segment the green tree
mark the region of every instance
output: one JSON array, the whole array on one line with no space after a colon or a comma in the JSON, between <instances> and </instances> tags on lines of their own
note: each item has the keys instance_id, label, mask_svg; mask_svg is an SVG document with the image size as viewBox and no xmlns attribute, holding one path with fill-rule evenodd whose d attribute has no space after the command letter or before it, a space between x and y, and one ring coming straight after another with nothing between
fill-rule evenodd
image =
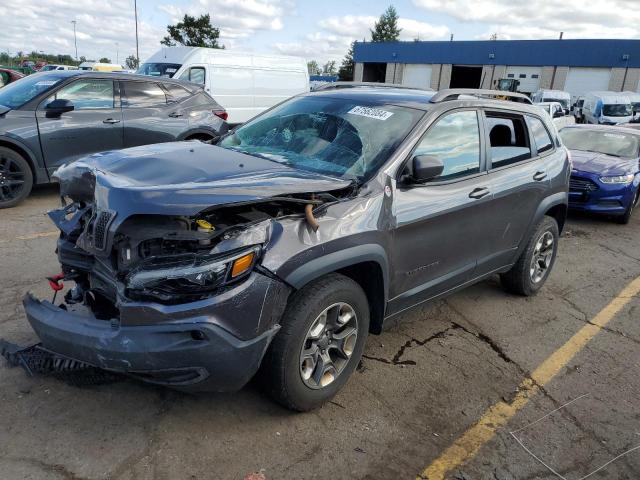
<instances>
[{"instance_id":1,"label":"green tree","mask_svg":"<svg viewBox=\"0 0 640 480\"><path fill-rule=\"evenodd\" d=\"M216 48L225 48L218 41L220 33L219 29L212 26L209 14L202 15L198 18L185 14L183 20L174 25L168 25L167 28L169 35L165 36L160 43L167 46L174 46L179 45L186 46Z\"/></svg>"},{"instance_id":2,"label":"green tree","mask_svg":"<svg viewBox=\"0 0 640 480\"><path fill-rule=\"evenodd\" d=\"M388 42L397 41L401 31L398 27L398 15L395 7L389 6L385 12L380 16L379 20L375 24L373 30L370 30L371 34L371 40L374 42Z\"/></svg>"},{"instance_id":3,"label":"green tree","mask_svg":"<svg viewBox=\"0 0 640 480\"><path fill-rule=\"evenodd\" d=\"M312 60L308 62L307 61L307 66L309 75L317 75L321 74L321 70L317 62L318 61Z\"/></svg>"},{"instance_id":4,"label":"green tree","mask_svg":"<svg viewBox=\"0 0 640 480\"><path fill-rule=\"evenodd\" d=\"M99 63L111 63L111 60L110 59L106 57L103 57L99 59Z\"/></svg>"},{"instance_id":5,"label":"green tree","mask_svg":"<svg viewBox=\"0 0 640 480\"><path fill-rule=\"evenodd\" d=\"M343 59L340 67L338 71L338 76L341 81L352 81L354 77L354 61L353 57L354 51L354 42L352 42L349 49L347 53Z\"/></svg>"},{"instance_id":6,"label":"green tree","mask_svg":"<svg viewBox=\"0 0 640 480\"><path fill-rule=\"evenodd\" d=\"M134 56L136 55L131 54L126 58L125 63L128 69L132 70L136 70L139 66L139 60Z\"/></svg>"},{"instance_id":7,"label":"green tree","mask_svg":"<svg viewBox=\"0 0 640 480\"><path fill-rule=\"evenodd\" d=\"M337 61L333 60L324 64L322 71L323 74L328 75L332 75L330 76L336 75L337 72L336 67L336 62Z\"/></svg>"}]
</instances>

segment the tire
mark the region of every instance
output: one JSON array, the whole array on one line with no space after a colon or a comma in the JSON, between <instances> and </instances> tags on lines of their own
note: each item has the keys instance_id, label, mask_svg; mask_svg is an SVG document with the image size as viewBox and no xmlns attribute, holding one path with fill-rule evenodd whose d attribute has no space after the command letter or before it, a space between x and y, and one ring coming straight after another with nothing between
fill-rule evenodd
<instances>
[{"instance_id":1,"label":"tire","mask_svg":"<svg viewBox=\"0 0 640 480\"><path fill-rule=\"evenodd\" d=\"M0 147L0 208L9 208L15 206L26 198L31 191L33 184L33 173L27 161L19 154L13 150L5 147Z\"/></svg>"},{"instance_id":2,"label":"tire","mask_svg":"<svg viewBox=\"0 0 640 480\"><path fill-rule=\"evenodd\" d=\"M635 207L638 203L639 197L639 190L636 190L634 197L632 201L627 208L624 214L618 217L616 217L616 221L620 224L628 224L634 211Z\"/></svg>"},{"instance_id":3,"label":"tire","mask_svg":"<svg viewBox=\"0 0 640 480\"><path fill-rule=\"evenodd\" d=\"M305 286L294 294L287 306L281 323L282 327L272 342L263 360L259 374L262 387L275 401L292 410L307 411L320 407L337 393L344 385L360 361L368 333L370 317L367 298L361 287L354 280L339 274L329 274ZM333 371L327 362L326 374L322 375L324 362L327 357L333 362ZM322 314L327 311L325 331L320 331ZM338 342L342 337L343 351L326 342ZM335 320L336 328L330 328L331 319ZM303 346L306 353L315 351L317 355L303 353ZM317 333L318 341L311 339Z\"/></svg>"},{"instance_id":4,"label":"tire","mask_svg":"<svg viewBox=\"0 0 640 480\"><path fill-rule=\"evenodd\" d=\"M549 216L544 216L535 229L519 259L508 272L501 275L501 282L504 288L509 292L525 296L535 295L543 285L548 277L553 267L557 253L559 234L559 229L556 220ZM536 265L534 262L534 256L540 258ZM548 245L548 239L552 239L552 244Z\"/></svg>"}]
</instances>

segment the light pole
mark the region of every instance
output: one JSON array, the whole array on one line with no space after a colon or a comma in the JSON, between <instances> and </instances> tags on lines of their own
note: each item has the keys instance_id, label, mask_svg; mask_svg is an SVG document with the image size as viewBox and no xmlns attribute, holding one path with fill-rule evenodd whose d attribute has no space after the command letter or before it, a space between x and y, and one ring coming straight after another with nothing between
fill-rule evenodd
<instances>
[{"instance_id":1,"label":"light pole","mask_svg":"<svg viewBox=\"0 0 640 480\"><path fill-rule=\"evenodd\" d=\"M116 48L116 64L119 64L119 43L117 42L115 42Z\"/></svg>"},{"instance_id":2,"label":"light pole","mask_svg":"<svg viewBox=\"0 0 640 480\"><path fill-rule=\"evenodd\" d=\"M139 56L138 35L138 27L137 6L137 0L134 0L134 4L135 24L136 46L136 55L137 65L139 66Z\"/></svg>"},{"instance_id":3,"label":"light pole","mask_svg":"<svg viewBox=\"0 0 640 480\"><path fill-rule=\"evenodd\" d=\"M76 20L72 20L71 23L73 24L74 36L75 55L76 62L78 59L77 45L76 28Z\"/></svg>"}]
</instances>

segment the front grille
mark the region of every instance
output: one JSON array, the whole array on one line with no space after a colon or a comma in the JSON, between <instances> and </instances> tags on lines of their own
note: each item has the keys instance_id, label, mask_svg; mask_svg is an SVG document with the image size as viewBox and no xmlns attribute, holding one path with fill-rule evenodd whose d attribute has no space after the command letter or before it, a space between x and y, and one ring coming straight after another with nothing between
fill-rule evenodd
<instances>
[{"instance_id":1,"label":"front grille","mask_svg":"<svg viewBox=\"0 0 640 480\"><path fill-rule=\"evenodd\" d=\"M577 177L570 177L570 191L583 193L586 192L591 192L595 191L599 189L598 185L590 179L581 178Z\"/></svg>"},{"instance_id":2,"label":"front grille","mask_svg":"<svg viewBox=\"0 0 640 480\"><path fill-rule=\"evenodd\" d=\"M106 246L107 232L109 226L115 215L113 212L107 211L103 211L98 214L93 226L93 230L94 248L100 250L104 250Z\"/></svg>"}]
</instances>

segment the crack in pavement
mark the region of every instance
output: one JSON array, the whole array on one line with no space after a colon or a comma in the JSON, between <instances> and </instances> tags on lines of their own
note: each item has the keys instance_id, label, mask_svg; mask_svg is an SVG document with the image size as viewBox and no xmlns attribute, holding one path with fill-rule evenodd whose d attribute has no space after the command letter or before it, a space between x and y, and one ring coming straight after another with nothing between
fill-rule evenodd
<instances>
[{"instance_id":1,"label":"crack in pavement","mask_svg":"<svg viewBox=\"0 0 640 480\"><path fill-rule=\"evenodd\" d=\"M413 337L400 347L400 348L391 359L380 357L376 357L363 354L363 358L370 360L377 361L385 364L398 365L416 365L416 362L412 360L401 360L402 357L407 349L416 346L423 346L436 339L444 338L449 331L458 328L453 324L445 329L435 333L423 340L419 340Z\"/></svg>"},{"instance_id":2,"label":"crack in pavement","mask_svg":"<svg viewBox=\"0 0 640 480\"><path fill-rule=\"evenodd\" d=\"M552 290L551 289L551 293L560 296L562 301L563 301L580 314L583 318L573 317L578 320L583 322L597 327L602 330L611 334L617 335L629 340L635 343L640 345L640 341L634 337L630 336L619 330L606 326L598 325L589 320L588 321L588 316L576 303L569 299Z\"/></svg>"},{"instance_id":3,"label":"crack in pavement","mask_svg":"<svg viewBox=\"0 0 640 480\"><path fill-rule=\"evenodd\" d=\"M66 480L88 480L87 477L81 477L61 464L55 463L49 463L35 458L18 456L7 456L6 459L12 461L23 462L39 468L46 472L52 472Z\"/></svg>"},{"instance_id":4,"label":"crack in pavement","mask_svg":"<svg viewBox=\"0 0 640 480\"><path fill-rule=\"evenodd\" d=\"M621 255L630 259L636 262L640 262L640 258L635 257L621 250L615 249L605 244L597 243L596 244L596 245L606 250L615 255Z\"/></svg>"}]
</instances>

